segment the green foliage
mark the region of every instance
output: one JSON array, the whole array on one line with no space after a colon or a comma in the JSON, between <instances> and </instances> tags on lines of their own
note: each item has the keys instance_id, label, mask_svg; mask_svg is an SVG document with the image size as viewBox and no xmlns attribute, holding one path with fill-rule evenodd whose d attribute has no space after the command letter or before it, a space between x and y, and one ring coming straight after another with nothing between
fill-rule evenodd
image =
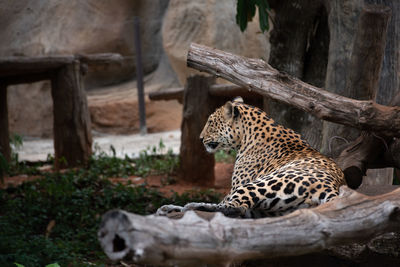
<instances>
[{"instance_id":1,"label":"green foliage","mask_svg":"<svg viewBox=\"0 0 400 267\"><path fill-rule=\"evenodd\" d=\"M234 163L235 161L236 156L237 152L233 150L232 150L228 152L222 150L218 150L214 155L216 163L217 162L230 163Z\"/></svg>"},{"instance_id":2,"label":"green foliage","mask_svg":"<svg viewBox=\"0 0 400 267\"><path fill-rule=\"evenodd\" d=\"M47 173L40 174L41 179L25 183L17 187L0 190L0 266L21 266L58 266L79 266L96 265L106 262L106 258L101 249L97 240L97 232L102 214L109 210L118 208L139 214L150 214L155 212L158 207L165 204L183 205L189 202L218 202L221 196L212 190L198 192L194 191L179 195L175 194L168 198L163 197L157 190L148 188L143 185L124 185L111 183L107 178L164 172L169 173L177 167L177 157L170 152L163 156L156 154L166 148L161 144L155 148L151 148L138 159L119 159L115 156L115 152L110 156L103 153L98 153L93 156L87 168L69 170L65 172Z\"/></svg>"},{"instance_id":3,"label":"green foliage","mask_svg":"<svg viewBox=\"0 0 400 267\"><path fill-rule=\"evenodd\" d=\"M247 27L247 23L252 20L255 15L256 9L256 5L259 13L259 22L260 28L262 32L269 30L268 11L269 13L270 8L267 0L237 0L237 7L236 22L239 26L242 33Z\"/></svg>"},{"instance_id":4,"label":"green foliage","mask_svg":"<svg viewBox=\"0 0 400 267\"><path fill-rule=\"evenodd\" d=\"M15 133L14 133L10 135L10 142L11 148L13 151L17 150L21 148L23 144L23 141L21 136Z\"/></svg>"},{"instance_id":5,"label":"green foliage","mask_svg":"<svg viewBox=\"0 0 400 267\"><path fill-rule=\"evenodd\" d=\"M11 158L10 162L7 162L4 156L0 152L0 179L2 180L5 175L13 176L17 174L21 174L36 175L41 172L37 169L42 163L30 164L26 162L19 162L19 156L17 150L21 148L23 144L23 141L21 136L17 134L11 134L10 139L11 154Z\"/></svg>"},{"instance_id":6,"label":"green foliage","mask_svg":"<svg viewBox=\"0 0 400 267\"><path fill-rule=\"evenodd\" d=\"M57 263L52 263L54 264L49 264L44 267L59 267L61 266ZM18 267L26 267L24 265L17 263L13 263Z\"/></svg>"},{"instance_id":7,"label":"green foliage","mask_svg":"<svg viewBox=\"0 0 400 267\"><path fill-rule=\"evenodd\" d=\"M173 154L172 150L170 148L165 154L165 147L161 140L158 148L154 146L153 147L141 152L138 159L134 160L137 167L136 174L143 176L160 174L164 173L169 174L174 174L179 166L179 158Z\"/></svg>"},{"instance_id":8,"label":"green foliage","mask_svg":"<svg viewBox=\"0 0 400 267\"><path fill-rule=\"evenodd\" d=\"M10 135L11 156L11 163L19 162L18 161L18 154L14 151L22 147L23 142L22 139L23 138L19 135L14 133ZM4 176L10 172L13 168L12 168L14 164L9 164L6 159L4 155L0 152L0 181L3 182Z\"/></svg>"},{"instance_id":9,"label":"green foliage","mask_svg":"<svg viewBox=\"0 0 400 267\"><path fill-rule=\"evenodd\" d=\"M3 182L5 174L8 173L9 165L2 153L0 151L0 182Z\"/></svg>"},{"instance_id":10,"label":"green foliage","mask_svg":"<svg viewBox=\"0 0 400 267\"><path fill-rule=\"evenodd\" d=\"M395 169L394 171L393 178L393 183L391 184L396 185L400 185L400 171L399 171Z\"/></svg>"},{"instance_id":11,"label":"green foliage","mask_svg":"<svg viewBox=\"0 0 400 267\"><path fill-rule=\"evenodd\" d=\"M103 177L126 177L134 175L140 176L144 176L161 174L174 175L179 165L179 157L173 154L172 150L166 150L164 143L163 143L161 139L158 146L149 147L145 150L140 152L139 158L132 159L127 156L123 159L117 158L116 155L115 148L111 147L112 155L108 156L105 152L98 152L90 159L89 164L88 172Z\"/></svg>"}]
</instances>

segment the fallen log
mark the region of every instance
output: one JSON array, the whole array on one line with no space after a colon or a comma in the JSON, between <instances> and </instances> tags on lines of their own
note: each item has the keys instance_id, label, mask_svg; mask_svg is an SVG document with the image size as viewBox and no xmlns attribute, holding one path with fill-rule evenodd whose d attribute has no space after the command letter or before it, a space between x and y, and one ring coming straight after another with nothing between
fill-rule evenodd
<instances>
[{"instance_id":1,"label":"fallen log","mask_svg":"<svg viewBox=\"0 0 400 267\"><path fill-rule=\"evenodd\" d=\"M154 215L142 216L119 210L108 211L103 217L98 234L99 240L103 249L109 258L113 260L128 259L138 263L162 265L179 265L190 264L194 266L206 263L223 264L249 259L272 258L284 256L292 256L315 252L334 246L366 241L388 232L400 231L400 188L387 194L372 197L366 196L351 190L346 187L341 187L341 193L342 197L312 209L302 209L281 217L250 220L228 218L219 213L208 220L201 218L192 211L186 212L180 220L172 220L166 217L158 217Z\"/></svg>"},{"instance_id":2,"label":"fallen log","mask_svg":"<svg viewBox=\"0 0 400 267\"><path fill-rule=\"evenodd\" d=\"M347 98L327 91L303 82L296 78L288 75L273 68L261 59L251 59L240 56L194 43L190 46L187 58L187 65L198 70L207 72L230 81L241 86L247 87L249 91L254 91L262 95L293 106L303 110L321 119L342 124L364 130L368 130L380 133L387 136L400 136L400 107L389 107L377 104L373 101L363 101Z\"/></svg>"}]
</instances>

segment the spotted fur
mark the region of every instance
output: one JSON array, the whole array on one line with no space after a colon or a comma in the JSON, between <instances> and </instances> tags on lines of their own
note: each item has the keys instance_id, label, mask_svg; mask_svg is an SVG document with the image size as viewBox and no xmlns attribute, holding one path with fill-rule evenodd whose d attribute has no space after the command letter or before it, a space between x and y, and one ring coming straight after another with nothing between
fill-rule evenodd
<instances>
[{"instance_id":1,"label":"spotted fur","mask_svg":"<svg viewBox=\"0 0 400 267\"><path fill-rule=\"evenodd\" d=\"M230 192L220 204L199 203L190 203L182 207L167 205L158 210L158 214L164 214L174 210L184 211L192 209L210 211L219 211L229 216L258 217L272 216L285 214L300 208L315 206L333 199L339 195L339 187L345 183L343 172L334 162L314 149L295 132L278 124L263 111L255 107L243 103L241 98L228 102L222 107L216 110L209 118L200 136L207 151L212 153L220 149L227 150L236 149L237 153L232 180L232 186Z\"/></svg>"}]
</instances>

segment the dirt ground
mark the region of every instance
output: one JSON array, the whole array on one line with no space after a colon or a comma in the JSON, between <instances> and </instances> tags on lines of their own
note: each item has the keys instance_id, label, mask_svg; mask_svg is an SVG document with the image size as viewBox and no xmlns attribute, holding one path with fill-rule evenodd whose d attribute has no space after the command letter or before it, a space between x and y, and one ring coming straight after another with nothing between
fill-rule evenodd
<instances>
[{"instance_id":1,"label":"dirt ground","mask_svg":"<svg viewBox=\"0 0 400 267\"><path fill-rule=\"evenodd\" d=\"M146 183L148 187L157 189L166 196L171 196L174 192L181 194L187 191L205 189L210 189L210 187L202 186L198 184L193 184L182 180L177 177L169 177L165 175L154 175L152 176L143 177L133 176L126 178L115 177L110 179L113 183L130 184L142 184ZM233 164L225 163L216 163L214 170L215 172L215 184L211 188L224 195L229 192L231 183L231 177L233 169ZM22 183L35 180L40 178L40 176L17 175L19 176L5 177L3 183L0 182L0 188L3 189L8 187L21 185ZM52 171L49 167L47 171Z\"/></svg>"},{"instance_id":2,"label":"dirt ground","mask_svg":"<svg viewBox=\"0 0 400 267\"><path fill-rule=\"evenodd\" d=\"M111 182L117 183L128 184L129 181L132 184L142 184L145 182L149 187L158 189L161 192L167 197L171 196L175 192L181 194L187 191L196 190L206 189L210 189L210 187L203 186L200 184L195 184L187 182L182 180L177 177L169 177L161 175L155 175L153 176L149 176L144 178L140 177L118 178L110 178ZM215 174L215 184L211 188L220 193L224 195L228 193L230 189L231 183L231 177L233 168L233 164L223 163L217 163L214 168Z\"/></svg>"}]
</instances>

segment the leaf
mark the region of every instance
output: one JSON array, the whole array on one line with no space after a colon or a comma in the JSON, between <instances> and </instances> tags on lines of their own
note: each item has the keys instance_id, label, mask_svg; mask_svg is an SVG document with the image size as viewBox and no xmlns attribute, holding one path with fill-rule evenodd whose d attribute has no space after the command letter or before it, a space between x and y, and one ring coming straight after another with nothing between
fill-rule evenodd
<instances>
[{"instance_id":1,"label":"leaf","mask_svg":"<svg viewBox=\"0 0 400 267\"><path fill-rule=\"evenodd\" d=\"M24 267L24 265L17 263L13 263L18 267Z\"/></svg>"},{"instance_id":2,"label":"leaf","mask_svg":"<svg viewBox=\"0 0 400 267\"><path fill-rule=\"evenodd\" d=\"M255 0L251 0L247 1L247 22L252 21L252 19L255 15L256 11Z\"/></svg>"},{"instance_id":3,"label":"leaf","mask_svg":"<svg viewBox=\"0 0 400 267\"><path fill-rule=\"evenodd\" d=\"M242 33L247 27L247 23L252 20L255 15L256 11L256 6L258 7L259 15L259 23L261 31L263 32L266 30L268 31L269 29L268 12L270 9L268 2L268 0L237 0L237 7L236 22L239 26Z\"/></svg>"},{"instance_id":4,"label":"leaf","mask_svg":"<svg viewBox=\"0 0 400 267\"><path fill-rule=\"evenodd\" d=\"M237 7L236 22L239 26L239 27L242 32L246 29L248 20L247 19L248 12L247 5L247 0L237 0Z\"/></svg>"},{"instance_id":5,"label":"leaf","mask_svg":"<svg viewBox=\"0 0 400 267\"><path fill-rule=\"evenodd\" d=\"M59 267L61 266L57 263L51 263L53 264L49 264L44 267Z\"/></svg>"},{"instance_id":6,"label":"leaf","mask_svg":"<svg viewBox=\"0 0 400 267\"><path fill-rule=\"evenodd\" d=\"M260 28L262 31L263 33L266 29L267 31L269 30L268 11L270 8L267 0L256 0L256 5L258 6L259 16L259 20Z\"/></svg>"}]
</instances>

